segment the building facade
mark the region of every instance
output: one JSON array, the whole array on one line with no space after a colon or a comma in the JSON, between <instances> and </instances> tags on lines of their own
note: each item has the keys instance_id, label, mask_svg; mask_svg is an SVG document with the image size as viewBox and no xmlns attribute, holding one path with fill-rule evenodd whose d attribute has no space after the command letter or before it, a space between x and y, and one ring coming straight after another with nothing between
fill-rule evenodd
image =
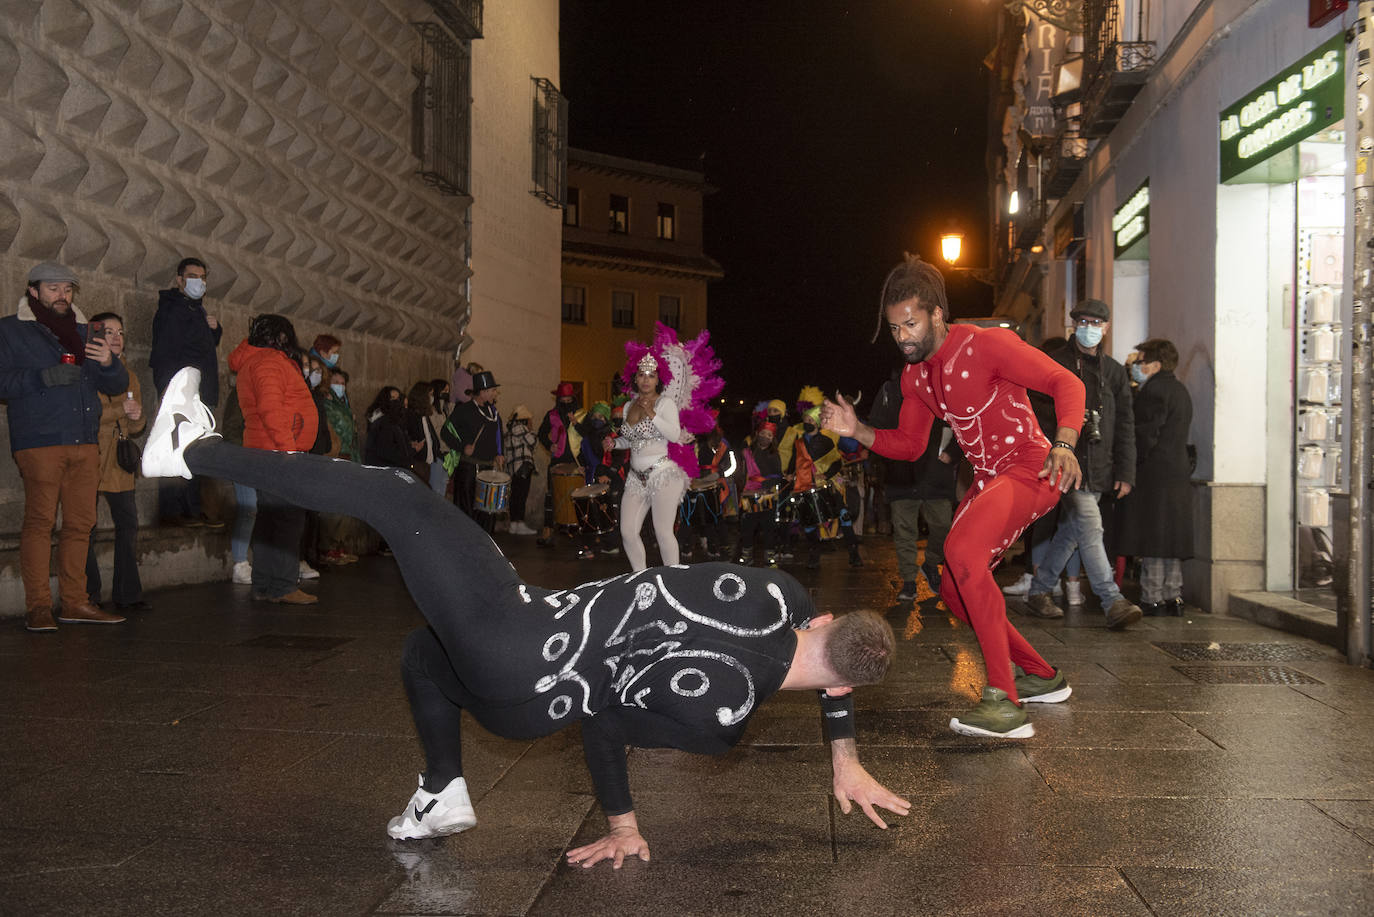
<instances>
[{"instance_id":1,"label":"building facade","mask_svg":"<svg viewBox=\"0 0 1374 917\"><path fill-rule=\"evenodd\" d=\"M678 330L681 338L695 337L706 325L708 283L724 276L722 267L703 251L703 200L712 190L701 173L574 149L568 153L568 185L563 230L561 378L575 383L584 404L612 397L625 360L624 344L631 339L649 340L658 321Z\"/></svg>"},{"instance_id":2,"label":"building facade","mask_svg":"<svg viewBox=\"0 0 1374 917\"><path fill-rule=\"evenodd\" d=\"M143 378L148 411L157 407L146 363L158 290L172 285L177 260L191 254L209 263L208 309L225 327L221 361L245 335L251 317L265 311L288 315L306 346L321 331L341 337L353 403L361 411L380 386L449 376L457 352L497 371L507 399L535 399L556 381L561 183L550 189L535 160L562 156L562 136L547 137L529 113L537 80L555 86L559 73L557 0L513 0L483 7L481 0L82 0L33 0L0 5L0 141L6 153L0 172L0 275L6 311L15 309L31 265L48 258L69 264L82 277L78 306L88 315L108 309L125 315L130 367ZM202 579L225 568L212 550L186 566L149 564L145 585ZM0 532L17 532L24 494L13 462L0 462ZM0 556L0 608L16 607L12 566ZM139 502L145 521L155 518L155 487L140 483Z\"/></svg>"},{"instance_id":3,"label":"building facade","mask_svg":"<svg viewBox=\"0 0 1374 917\"><path fill-rule=\"evenodd\" d=\"M1197 557L1186 564L1185 598L1206 608L1290 620L1340 644L1351 609L1343 597L1351 531L1363 525L1350 511L1351 388L1354 188L1368 167L1368 152L1356 146L1354 4L1236 0L1091 0L1061 5L1030 0L1008 7L997 52L1000 88L993 105L1002 125L994 184L1002 261L997 311L1021 323L1032 341L1067 332L1072 305L1084 296L1104 299L1114 308L1109 351L1122 360L1147 336L1174 340L1182 356L1177 374L1192 394ZM1361 618L1367 636L1369 611L1366 573Z\"/></svg>"}]
</instances>

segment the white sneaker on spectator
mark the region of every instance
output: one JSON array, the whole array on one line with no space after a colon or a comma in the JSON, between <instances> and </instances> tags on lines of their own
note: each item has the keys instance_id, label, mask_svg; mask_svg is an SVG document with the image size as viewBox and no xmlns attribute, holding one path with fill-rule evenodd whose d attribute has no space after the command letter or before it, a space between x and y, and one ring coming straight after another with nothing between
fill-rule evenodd
<instances>
[{"instance_id":1,"label":"white sneaker on spectator","mask_svg":"<svg viewBox=\"0 0 1374 917\"><path fill-rule=\"evenodd\" d=\"M1065 585L1067 603L1071 606L1075 606L1083 604L1084 599L1081 580L1068 580Z\"/></svg>"},{"instance_id":2,"label":"white sneaker on spectator","mask_svg":"<svg viewBox=\"0 0 1374 917\"><path fill-rule=\"evenodd\" d=\"M1028 595L1033 577L1030 573L1024 573L1018 580L1002 589L1003 593L1010 596L1024 596Z\"/></svg>"},{"instance_id":3,"label":"white sneaker on spectator","mask_svg":"<svg viewBox=\"0 0 1374 917\"><path fill-rule=\"evenodd\" d=\"M312 568L303 558L299 564L299 580L305 580L318 579L320 575L318 570Z\"/></svg>"},{"instance_id":4,"label":"white sneaker on spectator","mask_svg":"<svg viewBox=\"0 0 1374 917\"><path fill-rule=\"evenodd\" d=\"M246 561L234 563L232 575L232 582L236 584L251 585L252 581L252 568L250 562Z\"/></svg>"}]
</instances>

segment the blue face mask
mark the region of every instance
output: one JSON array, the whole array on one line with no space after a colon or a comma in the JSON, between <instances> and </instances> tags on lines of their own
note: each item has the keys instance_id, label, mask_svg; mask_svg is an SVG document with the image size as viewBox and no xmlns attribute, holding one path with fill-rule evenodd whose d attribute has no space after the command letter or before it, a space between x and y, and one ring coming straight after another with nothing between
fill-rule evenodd
<instances>
[{"instance_id":1,"label":"blue face mask","mask_svg":"<svg viewBox=\"0 0 1374 917\"><path fill-rule=\"evenodd\" d=\"M345 384L330 384L331 390L336 397L342 399L345 395Z\"/></svg>"},{"instance_id":2,"label":"blue face mask","mask_svg":"<svg viewBox=\"0 0 1374 917\"><path fill-rule=\"evenodd\" d=\"M328 367L333 368L338 363L338 354L335 353L330 355L321 355L320 358Z\"/></svg>"},{"instance_id":3,"label":"blue face mask","mask_svg":"<svg viewBox=\"0 0 1374 917\"><path fill-rule=\"evenodd\" d=\"M1090 349L1095 347L1102 341L1104 330L1102 326L1080 325L1076 327L1075 336L1081 346Z\"/></svg>"},{"instance_id":4,"label":"blue face mask","mask_svg":"<svg viewBox=\"0 0 1374 917\"><path fill-rule=\"evenodd\" d=\"M1149 377L1143 370L1139 362L1130 364L1129 370L1131 377L1138 385L1143 385Z\"/></svg>"}]
</instances>

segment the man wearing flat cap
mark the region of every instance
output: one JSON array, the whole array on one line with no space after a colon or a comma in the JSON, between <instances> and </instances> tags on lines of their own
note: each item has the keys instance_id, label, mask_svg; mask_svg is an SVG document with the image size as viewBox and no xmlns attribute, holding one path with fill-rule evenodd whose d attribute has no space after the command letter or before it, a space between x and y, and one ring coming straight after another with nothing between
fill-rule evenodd
<instances>
[{"instance_id":1,"label":"man wearing flat cap","mask_svg":"<svg viewBox=\"0 0 1374 917\"><path fill-rule=\"evenodd\" d=\"M1064 616L1050 596L1074 551L1078 550L1091 588L1100 601L1109 629L1119 630L1141 619L1141 609L1123 597L1115 581L1113 567L1106 551L1100 499L1107 493L1120 500L1130 493L1135 483L1136 461L1133 398L1125 368L1108 354L1102 339L1110 326L1111 308L1099 299L1084 299L1071 312L1075 327L1069 345L1054 352L1051 357L1074 373L1085 384L1086 402L1084 422L1075 452L1083 473L1082 485L1061 497L1059 525L1043 560L1035 572L1026 601L1033 616L1055 618ZM1052 402L1038 394L1032 397L1043 428L1053 413ZM1072 582L1068 591L1071 597L1078 591Z\"/></svg>"},{"instance_id":2,"label":"man wearing flat cap","mask_svg":"<svg viewBox=\"0 0 1374 917\"><path fill-rule=\"evenodd\" d=\"M11 451L23 481L25 504L20 543L20 565L26 605L26 628L32 632L56 631L58 624L118 624L125 620L92 605L86 592L85 566L90 534L96 522L96 503L100 472L98 437L102 410L99 394L122 395L128 390L128 370L112 355L101 329L91 328L73 302L79 283L74 271L56 262L42 262L31 270L15 313L0 320L0 399L7 401ZM60 505L63 522L57 549L60 608L54 620L50 580L51 536Z\"/></svg>"},{"instance_id":3,"label":"man wearing flat cap","mask_svg":"<svg viewBox=\"0 0 1374 917\"><path fill-rule=\"evenodd\" d=\"M445 440L451 448L461 451L463 457L455 479L455 501L466 514L473 516L477 472L485 470L503 471L505 462L501 420L496 404L499 387L491 371L480 371L474 374L470 392L471 400L455 405L445 426ZM447 432L450 426L456 433L456 438ZM489 530L493 519L482 520L486 522Z\"/></svg>"}]
</instances>

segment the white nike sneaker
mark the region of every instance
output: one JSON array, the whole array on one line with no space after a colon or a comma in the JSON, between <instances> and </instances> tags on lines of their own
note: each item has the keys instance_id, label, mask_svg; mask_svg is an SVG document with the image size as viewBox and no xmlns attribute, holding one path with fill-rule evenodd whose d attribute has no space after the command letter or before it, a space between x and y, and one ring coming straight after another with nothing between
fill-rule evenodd
<instances>
[{"instance_id":1,"label":"white nike sneaker","mask_svg":"<svg viewBox=\"0 0 1374 917\"><path fill-rule=\"evenodd\" d=\"M216 437L214 416L199 399L200 371L193 367L184 367L175 374L166 389L143 452L142 465L143 476L152 478L180 476L190 480L192 475L184 460L184 450L193 442L209 437Z\"/></svg>"},{"instance_id":2,"label":"white nike sneaker","mask_svg":"<svg viewBox=\"0 0 1374 917\"><path fill-rule=\"evenodd\" d=\"M455 834L475 826L477 822L464 777L455 778L438 794L427 792L423 786L424 779L422 774L419 779L420 786L411 798L402 814L388 821L387 831L390 837L400 840L418 839Z\"/></svg>"},{"instance_id":3,"label":"white nike sneaker","mask_svg":"<svg viewBox=\"0 0 1374 917\"><path fill-rule=\"evenodd\" d=\"M1027 573L1021 576L1017 581L1002 588L1003 595L1016 596L1025 596L1029 594L1030 587L1032 580L1031 574Z\"/></svg>"}]
</instances>

